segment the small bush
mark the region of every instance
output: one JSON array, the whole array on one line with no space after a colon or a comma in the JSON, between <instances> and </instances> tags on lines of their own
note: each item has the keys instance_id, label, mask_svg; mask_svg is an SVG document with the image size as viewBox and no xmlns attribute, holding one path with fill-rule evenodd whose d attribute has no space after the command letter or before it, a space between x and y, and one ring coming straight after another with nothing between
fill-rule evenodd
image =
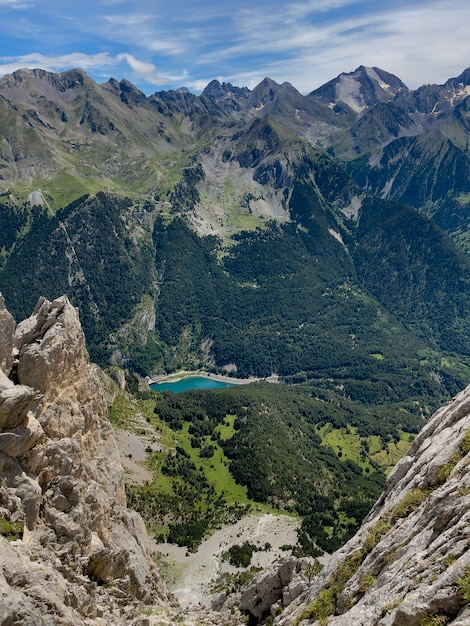
<instances>
[{"instance_id":1,"label":"small bush","mask_svg":"<svg viewBox=\"0 0 470 626\"><path fill-rule=\"evenodd\" d=\"M8 541L13 541L22 538L23 534L24 527L24 523L22 521L18 522L12 522L3 518L0 518L0 535L4 536Z\"/></svg>"},{"instance_id":2,"label":"small bush","mask_svg":"<svg viewBox=\"0 0 470 626\"><path fill-rule=\"evenodd\" d=\"M301 571L301 575L307 582L310 585L313 579L320 573L323 568L323 566L316 558L313 562L309 562Z\"/></svg>"},{"instance_id":3,"label":"small bush","mask_svg":"<svg viewBox=\"0 0 470 626\"><path fill-rule=\"evenodd\" d=\"M454 468L462 458L462 454L457 453L452 454L447 463L443 465L438 468L437 477L437 484L442 485L446 482Z\"/></svg>"},{"instance_id":4,"label":"small bush","mask_svg":"<svg viewBox=\"0 0 470 626\"><path fill-rule=\"evenodd\" d=\"M331 575L328 582L330 587L335 591L337 597L338 597L351 577L356 573L364 558L363 552L357 551L353 552L346 560L340 563L335 573Z\"/></svg>"},{"instance_id":5,"label":"small bush","mask_svg":"<svg viewBox=\"0 0 470 626\"><path fill-rule=\"evenodd\" d=\"M256 550L256 546L246 541L241 545L235 545L230 547L228 551L224 553L223 558L228 560L230 564L235 567L246 568L250 565L253 552Z\"/></svg>"},{"instance_id":6,"label":"small bush","mask_svg":"<svg viewBox=\"0 0 470 626\"><path fill-rule=\"evenodd\" d=\"M464 575L456 581L460 596L466 601L464 602L470 603L470 566L466 571Z\"/></svg>"},{"instance_id":7,"label":"small bush","mask_svg":"<svg viewBox=\"0 0 470 626\"><path fill-rule=\"evenodd\" d=\"M398 599L397 599L393 602L391 602L386 604L382 606L381 611L381 617L386 617L384 616L388 613L392 611L396 608L401 604L402 600Z\"/></svg>"},{"instance_id":8,"label":"small bush","mask_svg":"<svg viewBox=\"0 0 470 626\"><path fill-rule=\"evenodd\" d=\"M460 445L460 448L462 455L466 455L470 450L470 429L468 429L465 434Z\"/></svg>"},{"instance_id":9,"label":"small bush","mask_svg":"<svg viewBox=\"0 0 470 626\"><path fill-rule=\"evenodd\" d=\"M363 553L359 551L355 551L342 562L338 566L335 572L331 574L327 582L327 587L321 590L314 601L304 609L297 621L297 624L306 619L316 618L322 626L327 623L327 618L335 614L337 599L343 591L348 580L355 574L361 563L364 557Z\"/></svg>"},{"instance_id":10,"label":"small bush","mask_svg":"<svg viewBox=\"0 0 470 626\"><path fill-rule=\"evenodd\" d=\"M365 594L374 584L376 580L377 579L373 576L369 574L365 574L362 578L360 584L360 591Z\"/></svg>"},{"instance_id":11,"label":"small bush","mask_svg":"<svg viewBox=\"0 0 470 626\"><path fill-rule=\"evenodd\" d=\"M406 517L419 508L419 507L426 499L430 493L428 489L416 488L407 493L397 505L393 508L391 515L391 521L393 522Z\"/></svg>"},{"instance_id":12,"label":"small bush","mask_svg":"<svg viewBox=\"0 0 470 626\"><path fill-rule=\"evenodd\" d=\"M384 515L375 525L371 530L364 543L364 549L367 554L371 552L373 548L377 545L382 537L390 530L392 525L391 520L389 515Z\"/></svg>"},{"instance_id":13,"label":"small bush","mask_svg":"<svg viewBox=\"0 0 470 626\"><path fill-rule=\"evenodd\" d=\"M322 589L319 593L314 602L305 607L297 620L297 624L304 620L313 618L319 620L321 625L326 624L327 617L334 615L336 607L336 598L332 589Z\"/></svg>"}]
</instances>

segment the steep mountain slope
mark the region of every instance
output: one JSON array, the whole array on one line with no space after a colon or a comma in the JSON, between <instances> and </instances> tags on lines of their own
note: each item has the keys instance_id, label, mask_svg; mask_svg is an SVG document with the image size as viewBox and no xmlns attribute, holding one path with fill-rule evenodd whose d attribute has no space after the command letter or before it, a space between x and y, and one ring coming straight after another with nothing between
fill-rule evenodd
<instances>
[{"instance_id":1,"label":"steep mountain slope","mask_svg":"<svg viewBox=\"0 0 470 626\"><path fill-rule=\"evenodd\" d=\"M123 186L130 191L135 187L147 191L154 187L160 176L155 163L155 149L163 154L171 152L171 143L179 144L174 129L164 123L165 118L142 93L126 81L118 82L112 79L104 85L98 85L83 72L75 70L56 75L40 70L21 70L0 79L1 133L1 146L2 192L18 184L19 191L25 183L28 188L33 180L36 188L44 187L50 205L55 209L65 200L71 201L85 192L108 188L119 189Z\"/></svg>"},{"instance_id":2,"label":"steep mountain slope","mask_svg":"<svg viewBox=\"0 0 470 626\"><path fill-rule=\"evenodd\" d=\"M368 67L360 66L355 71L348 73L343 73L319 88L311 92L310 96L320 100L331 106L337 105L340 103L345 104L358 113L380 102L390 102L397 94L408 90L405 84L395 76L376 67Z\"/></svg>"},{"instance_id":3,"label":"steep mountain slope","mask_svg":"<svg viewBox=\"0 0 470 626\"><path fill-rule=\"evenodd\" d=\"M288 608L284 614L274 620L279 626L317 624L372 626L377 624L390 625L450 624L462 626L470 621L469 594L470 569L469 532L470 500L468 467L470 447L470 388L466 388L450 405L439 410L422 430L407 454L398 464L388 479L384 492L354 538L333 555L304 598Z\"/></svg>"},{"instance_id":4,"label":"steep mountain slope","mask_svg":"<svg viewBox=\"0 0 470 626\"><path fill-rule=\"evenodd\" d=\"M347 169L359 183L372 194L405 202L427 213L437 224L451 235L467 254L468 252L468 205L470 162L468 154L469 144L469 124L468 115L470 88L469 73L467 69L458 78L450 79L442 86L434 85L424 86L413 92L399 92L388 106L377 105L370 108L332 147L335 153L348 160Z\"/></svg>"},{"instance_id":5,"label":"steep mountain slope","mask_svg":"<svg viewBox=\"0 0 470 626\"><path fill-rule=\"evenodd\" d=\"M431 371L437 369L435 381L441 381L442 394L455 392L465 371L461 367L468 355L468 307L462 288L467 284L469 267L431 222L415 218L407 207L370 200L339 164L309 144L344 141L352 129L364 151L396 137L390 146L425 127L423 116L429 116L429 95L409 93L400 81L378 69L360 68L352 76L341 77L321 91L303 97L293 86L266 79L252 91L214 82L198 97L185 90L157 93L148 98L124 80L98 85L79 70L56 75L39 70L18 72L0 80L1 103L5 107L3 184L10 192L1 197L0 282L8 304L18 317L25 316L41 293L53 299L65 291L80 309L93 358L103 364L111 360L144 374L184 366L237 370L244 375L298 375L339 382L376 377L385 364L397 373L410 371L398 365L403 357L416 365L420 354L429 349L455 352L456 359L421 359L418 387L428 388ZM463 103L465 75L438 91L439 111L448 116ZM345 83L353 82L363 104L358 112L345 104ZM372 144L366 147L369 123L387 130L382 138L374 131ZM99 188L118 192L78 197L81 192ZM394 224L410 226L399 242ZM453 190L461 194L465 186L458 181ZM30 169L42 163L42 174ZM453 170L449 160L445 182Z\"/></svg>"},{"instance_id":6,"label":"steep mountain slope","mask_svg":"<svg viewBox=\"0 0 470 626\"><path fill-rule=\"evenodd\" d=\"M79 308L86 334L95 361L105 362L115 350L119 351L120 344L142 347L145 343L154 318L153 305L145 305L145 294L153 294L156 280L151 239L152 218L145 212L133 212L126 201L99 192L95 197L84 197L51 217L38 211L33 218L27 232L15 246L2 272L2 287L8 296L8 304L17 317L24 317L43 292L50 298L56 298L63 292L67 293ZM136 322L133 332L121 327L131 318L133 312L142 323ZM31 267L24 266L26 259L36 259ZM125 337L123 342L117 333L119 328ZM141 315L142 309L148 311L147 315Z\"/></svg>"}]
</instances>

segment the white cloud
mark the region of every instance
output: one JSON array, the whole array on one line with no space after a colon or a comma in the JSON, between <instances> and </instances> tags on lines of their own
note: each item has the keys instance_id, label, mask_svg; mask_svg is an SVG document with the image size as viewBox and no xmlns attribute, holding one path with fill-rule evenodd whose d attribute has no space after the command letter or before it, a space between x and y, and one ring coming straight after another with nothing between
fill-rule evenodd
<instances>
[{"instance_id":1,"label":"white cloud","mask_svg":"<svg viewBox=\"0 0 470 626\"><path fill-rule=\"evenodd\" d=\"M122 76L122 63L126 64L131 70L134 75L129 78L135 83L138 76L147 83L153 85L162 85L184 81L187 77L187 72L182 72L177 75L159 75L154 64L138 60L131 54L123 53L113 57L108 53L101 53L93 55L88 55L78 52L65 55L48 57L38 53L34 53L17 57L0 57L0 75L9 74L21 68L30 69L40 68L52 72L61 72L73 68L80 68L86 71L109 78L110 73L118 73L118 77Z\"/></svg>"},{"instance_id":2,"label":"white cloud","mask_svg":"<svg viewBox=\"0 0 470 626\"><path fill-rule=\"evenodd\" d=\"M116 57L118 61L124 60L134 72L148 83L154 85L162 85L186 79L187 74L185 71L177 76L163 76L157 73L157 69L154 64L137 60L133 55L126 53L122 53Z\"/></svg>"},{"instance_id":3,"label":"white cloud","mask_svg":"<svg viewBox=\"0 0 470 626\"><path fill-rule=\"evenodd\" d=\"M143 90L153 85L186 86L198 91L214 77L239 85L253 86L266 75L279 82L288 81L305 94L343 71L351 71L359 65L376 65L398 76L412 88L426 82L441 82L465 69L470 63L470 39L467 34L470 17L470 3L466 0L386 0L376 3L359 0L260 0L253 4L250 0L235 0L229 5L207 0L174 0L170 3L153 0L97 0L81 4L55 3L50 0L35 1L35 10L28 13L6 10L23 6L31 0L1 0L0 36L5 42L3 50L12 50L11 55L0 60L0 72L10 72L22 66L60 71L77 66L100 78L125 76ZM16 57L10 42L15 46L18 41ZM32 55L31 49L41 51Z\"/></svg>"},{"instance_id":4,"label":"white cloud","mask_svg":"<svg viewBox=\"0 0 470 626\"><path fill-rule=\"evenodd\" d=\"M126 61L133 71L144 79L151 84L161 84L161 78L158 76L156 67L151 63L143 62L138 60L134 57L128 53L124 53L117 56L117 60L121 61L122 60Z\"/></svg>"},{"instance_id":5,"label":"white cloud","mask_svg":"<svg viewBox=\"0 0 470 626\"><path fill-rule=\"evenodd\" d=\"M20 68L32 69L39 68L44 69L48 71L57 72L79 67L86 71L93 70L99 68L112 66L115 62L107 53L101 53L93 55L88 55L81 53L73 53L62 55L49 57L38 53L30 53L32 54L14 57L0 57L0 74L10 73Z\"/></svg>"},{"instance_id":6,"label":"white cloud","mask_svg":"<svg viewBox=\"0 0 470 626\"><path fill-rule=\"evenodd\" d=\"M29 9L34 4L34 0L0 0L0 6L8 6L14 9Z\"/></svg>"},{"instance_id":7,"label":"white cloud","mask_svg":"<svg viewBox=\"0 0 470 626\"><path fill-rule=\"evenodd\" d=\"M346 17L327 20L306 19L308 4L286 6L286 13L290 18L283 21L273 12L267 17L255 8L238 14L238 37L233 44L222 51L209 52L202 60L211 64L216 58L227 63L243 54L249 57L263 56L256 67L251 62L249 70L239 63L234 63L234 71L224 79L232 81L234 76L247 81L239 84L250 84L256 74L260 79L267 74L280 82L287 80L304 92L314 89L343 71L350 71L359 65L375 65L398 75L413 89L426 82L442 82L466 68L470 60L470 44L467 32L470 15L470 5L460 0L451 0L447 2L429 2L405 9L400 7L383 10L380 4L374 13L361 14L353 13ZM325 1L321 6L345 4ZM301 9L299 15L303 19L297 19L294 12L297 7ZM318 8L317 3L310 2L310 7Z\"/></svg>"}]
</instances>

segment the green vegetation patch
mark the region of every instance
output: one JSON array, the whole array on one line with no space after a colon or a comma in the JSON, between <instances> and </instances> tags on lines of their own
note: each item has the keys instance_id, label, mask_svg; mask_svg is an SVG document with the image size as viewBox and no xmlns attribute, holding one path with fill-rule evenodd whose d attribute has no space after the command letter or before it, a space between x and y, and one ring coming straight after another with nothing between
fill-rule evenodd
<instances>
[{"instance_id":1,"label":"green vegetation patch","mask_svg":"<svg viewBox=\"0 0 470 626\"><path fill-rule=\"evenodd\" d=\"M391 511L390 521L393 523L399 519L409 516L413 512L418 509L421 504L427 499L431 492L431 489L415 488L405 494L398 504Z\"/></svg>"},{"instance_id":2,"label":"green vegetation patch","mask_svg":"<svg viewBox=\"0 0 470 626\"><path fill-rule=\"evenodd\" d=\"M129 504L141 512L154 533L161 539L168 539L195 549L204 536L228 520L234 521L248 511L285 512L303 518L295 554L319 554L320 550L334 550L353 534L380 493L385 476L380 467L368 458L368 450L364 448L365 459L360 465L346 455L342 458L323 439L322 434L342 433L358 442L372 431L380 432L386 423L361 418L354 427L347 424L349 420L357 419L359 414L352 402L344 398L344 406L334 401L335 395L305 386L290 386L280 384L256 383L227 389L190 391L176 395L170 392L146 394L149 399L135 400L121 393L110 412L114 425L121 426L136 412L140 412L151 428L158 432L159 441L164 443L164 450L148 454L148 464L155 477L150 485L128 487Z\"/></svg>"},{"instance_id":3,"label":"green vegetation patch","mask_svg":"<svg viewBox=\"0 0 470 626\"><path fill-rule=\"evenodd\" d=\"M258 550L257 546L246 541L240 545L237 544L230 547L223 555L223 559L228 561L232 566L240 568L247 568L250 566L253 553Z\"/></svg>"},{"instance_id":4,"label":"green vegetation patch","mask_svg":"<svg viewBox=\"0 0 470 626\"><path fill-rule=\"evenodd\" d=\"M240 572L232 573L223 573L216 580L212 582L212 586L211 590L213 594L222 592L231 593L235 593L241 590L242 587L251 581L254 577L262 569L253 566Z\"/></svg>"},{"instance_id":5,"label":"green vegetation patch","mask_svg":"<svg viewBox=\"0 0 470 626\"><path fill-rule=\"evenodd\" d=\"M23 535L24 525L23 521L13 522L4 518L0 518L0 534L4 537L9 541L17 540L22 538Z\"/></svg>"},{"instance_id":6,"label":"green vegetation patch","mask_svg":"<svg viewBox=\"0 0 470 626\"><path fill-rule=\"evenodd\" d=\"M457 582L456 582L459 593L466 603L470 603L470 568L467 568L463 576L457 579Z\"/></svg>"},{"instance_id":7,"label":"green vegetation patch","mask_svg":"<svg viewBox=\"0 0 470 626\"><path fill-rule=\"evenodd\" d=\"M356 551L339 564L335 572L331 574L324 589L320 591L314 601L310 604L306 606L296 621L297 624L306 619L317 619L322 626L327 624L329 617L335 614L337 601L349 580L355 573L359 567L364 557L360 551Z\"/></svg>"}]
</instances>

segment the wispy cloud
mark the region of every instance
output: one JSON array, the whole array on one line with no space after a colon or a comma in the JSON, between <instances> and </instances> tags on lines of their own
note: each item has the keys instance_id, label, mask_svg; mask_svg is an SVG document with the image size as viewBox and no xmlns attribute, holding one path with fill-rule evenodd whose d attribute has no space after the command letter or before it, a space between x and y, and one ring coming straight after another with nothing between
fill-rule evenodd
<instances>
[{"instance_id":1,"label":"wispy cloud","mask_svg":"<svg viewBox=\"0 0 470 626\"><path fill-rule=\"evenodd\" d=\"M97 0L93 3L58 3L47 0L34 2L34 11L19 11L34 0L0 0L0 73L10 72L19 67L37 65L56 72L77 65L99 80L110 74L119 78L124 76L148 93L156 84L175 88L184 84L197 92L214 77L241 85L253 86L267 75L279 82L288 81L306 93L343 71L350 71L359 65L376 65L399 76L412 88L426 82L440 82L461 71L470 64L470 39L467 34L470 12L469 0L385 0L377 2L359 0L263 0L235 0L229 5L206 0L174 0L170 3L152 0Z\"/></svg>"},{"instance_id":2,"label":"wispy cloud","mask_svg":"<svg viewBox=\"0 0 470 626\"><path fill-rule=\"evenodd\" d=\"M176 76L163 76L158 74L156 66L151 63L140 61L128 53L124 53L117 56L117 60L120 61L124 60L135 73L151 85L162 85L167 84L170 82L183 81L187 76L186 72Z\"/></svg>"},{"instance_id":3,"label":"wispy cloud","mask_svg":"<svg viewBox=\"0 0 470 626\"><path fill-rule=\"evenodd\" d=\"M0 0L0 7L3 6L7 6L14 9L29 9L34 4L34 0Z\"/></svg>"},{"instance_id":4,"label":"wispy cloud","mask_svg":"<svg viewBox=\"0 0 470 626\"><path fill-rule=\"evenodd\" d=\"M0 57L0 74L5 74L10 73L20 68L31 69L40 68L54 72L58 72L73 68L80 68L86 71L93 70L100 68L110 68L115 64L115 60L110 57L108 53L100 53L93 55L88 55L81 53L73 53L51 57L45 56L39 53L30 53L32 54L14 57Z\"/></svg>"},{"instance_id":5,"label":"wispy cloud","mask_svg":"<svg viewBox=\"0 0 470 626\"><path fill-rule=\"evenodd\" d=\"M120 66L125 73L124 64L130 68L135 75L141 78L150 85L163 85L183 81L188 77L184 72L179 75L160 75L154 64L138 60L134 56L127 53L118 54L115 58L107 53L100 53L93 55L86 55L82 53L74 53L52 57L48 57L38 53L34 53L18 57L0 57L0 75L9 74L20 68L29 69L41 68L53 72L61 72L73 68L79 68L87 71L93 71L109 78L109 71L113 71Z\"/></svg>"}]
</instances>

